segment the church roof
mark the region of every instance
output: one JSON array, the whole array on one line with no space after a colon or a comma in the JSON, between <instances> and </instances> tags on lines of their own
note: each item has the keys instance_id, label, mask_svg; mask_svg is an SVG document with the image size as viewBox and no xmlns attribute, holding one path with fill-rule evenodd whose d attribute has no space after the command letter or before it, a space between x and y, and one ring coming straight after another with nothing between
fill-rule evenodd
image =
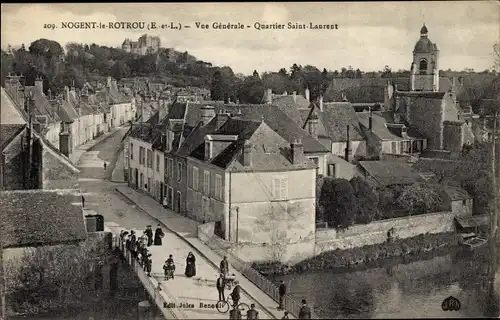
<instances>
[{"instance_id":1,"label":"church roof","mask_svg":"<svg viewBox=\"0 0 500 320\"><path fill-rule=\"evenodd\" d=\"M425 23L421 29L420 33L423 34L427 34L428 32L428 30L426 26L425 27Z\"/></svg>"},{"instance_id":2,"label":"church roof","mask_svg":"<svg viewBox=\"0 0 500 320\"><path fill-rule=\"evenodd\" d=\"M436 45L431 42L427 37L421 37L417 42L414 48L414 53L431 53L435 50L437 50L437 49Z\"/></svg>"}]
</instances>

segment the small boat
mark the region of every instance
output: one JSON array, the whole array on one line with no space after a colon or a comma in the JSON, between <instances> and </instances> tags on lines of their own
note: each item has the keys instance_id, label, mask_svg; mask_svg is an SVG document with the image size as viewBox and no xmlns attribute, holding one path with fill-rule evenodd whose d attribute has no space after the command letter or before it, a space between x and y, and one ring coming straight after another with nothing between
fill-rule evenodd
<instances>
[{"instance_id":1,"label":"small boat","mask_svg":"<svg viewBox=\"0 0 500 320\"><path fill-rule=\"evenodd\" d=\"M484 245L488 242L488 240L480 236L479 236L474 233L469 233L465 234L461 234L460 237L460 243L465 249L472 250L476 249L483 246Z\"/></svg>"}]
</instances>

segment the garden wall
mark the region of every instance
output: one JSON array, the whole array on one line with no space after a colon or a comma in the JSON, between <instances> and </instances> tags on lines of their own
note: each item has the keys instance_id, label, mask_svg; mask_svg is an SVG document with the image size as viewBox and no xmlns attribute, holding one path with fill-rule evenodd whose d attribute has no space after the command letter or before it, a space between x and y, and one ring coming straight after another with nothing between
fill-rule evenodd
<instances>
[{"instance_id":1,"label":"garden wall","mask_svg":"<svg viewBox=\"0 0 500 320\"><path fill-rule=\"evenodd\" d=\"M334 229L325 229L317 230L316 235L315 255L328 251L339 249L347 249L386 242L388 231L393 228L393 238L408 238L427 233L433 234L438 233L450 232L455 230L455 225L454 218L457 216L467 216L471 213L463 212L440 212L406 217L396 218L373 222L365 225L355 225L344 231L337 231Z\"/></svg>"}]
</instances>

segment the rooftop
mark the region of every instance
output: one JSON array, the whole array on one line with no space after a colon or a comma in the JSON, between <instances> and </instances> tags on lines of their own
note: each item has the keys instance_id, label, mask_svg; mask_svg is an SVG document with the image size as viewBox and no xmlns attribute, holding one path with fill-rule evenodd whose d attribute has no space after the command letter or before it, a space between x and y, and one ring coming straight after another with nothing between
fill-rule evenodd
<instances>
[{"instance_id":1,"label":"rooftop","mask_svg":"<svg viewBox=\"0 0 500 320\"><path fill-rule=\"evenodd\" d=\"M4 247L26 247L78 242L86 239L86 229L78 190L18 190L14 191L0 191L0 222L2 226L2 242Z\"/></svg>"},{"instance_id":2,"label":"rooftop","mask_svg":"<svg viewBox=\"0 0 500 320\"><path fill-rule=\"evenodd\" d=\"M360 161L359 164L367 174L377 181L382 186L386 186L399 184L403 185L407 184L411 184L424 181L422 177L405 162L399 161Z\"/></svg>"}]
</instances>

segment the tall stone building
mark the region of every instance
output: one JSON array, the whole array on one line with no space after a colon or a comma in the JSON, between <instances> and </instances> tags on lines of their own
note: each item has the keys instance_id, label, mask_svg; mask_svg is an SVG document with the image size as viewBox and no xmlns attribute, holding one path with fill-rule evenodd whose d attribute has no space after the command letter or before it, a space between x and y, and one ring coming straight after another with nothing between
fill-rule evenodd
<instances>
[{"instance_id":1,"label":"tall stone building","mask_svg":"<svg viewBox=\"0 0 500 320\"><path fill-rule=\"evenodd\" d=\"M415 45L413 53L413 61L411 67L411 91L428 91L439 92L439 68L438 64L439 58L439 51L436 44L433 43L428 37L428 30L424 23L420 33L420 38Z\"/></svg>"},{"instance_id":2,"label":"tall stone building","mask_svg":"<svg viewBox=\"0 0 500 320\"><path fill-rule=\"evenodd\" d=\"M151 54L157 52L161 46L161 42L159 37L155 37L144 34L137 41L133 41L127 37L122 44L122 50L131 53L142 55Z\"/></svg>"}]
</instances>

